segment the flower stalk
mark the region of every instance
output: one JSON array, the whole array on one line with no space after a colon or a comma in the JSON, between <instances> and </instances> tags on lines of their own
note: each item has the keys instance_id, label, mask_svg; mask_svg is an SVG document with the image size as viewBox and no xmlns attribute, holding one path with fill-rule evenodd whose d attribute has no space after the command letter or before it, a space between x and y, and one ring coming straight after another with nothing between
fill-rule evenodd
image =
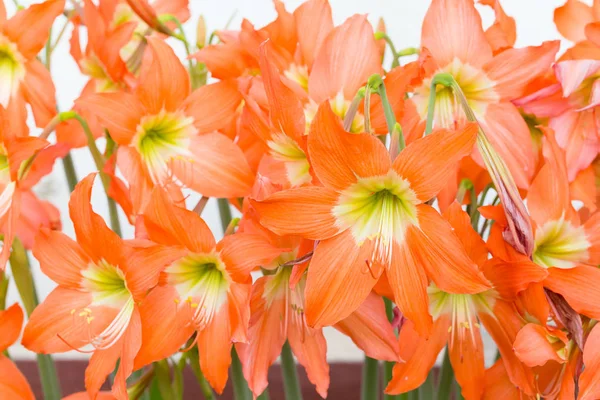
<instances>
[{"instance_id":1,"label":"flower stalk","mask_svg":"<svg viewBox=\"0 0 600 400\"><path fill-rule=\"evenodd\" d=\"M284 386L285 395L286 399L295 399L302 400L302 395L295 363L291 348L287 340L282 349L281 356L281 364Z\"/></svg>"}]
</instances>

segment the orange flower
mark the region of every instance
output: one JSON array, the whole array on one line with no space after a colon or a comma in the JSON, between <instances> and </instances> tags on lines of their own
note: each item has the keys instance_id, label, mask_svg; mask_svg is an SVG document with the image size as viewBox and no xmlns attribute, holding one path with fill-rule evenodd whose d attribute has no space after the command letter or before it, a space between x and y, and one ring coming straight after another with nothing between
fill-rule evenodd
<instances>
[{"instance_id":1,"label":"orange flower","mask_svg":"<svg viewBox=\"0 0 600 400\"><path fill-rule=\"evenodd\" d=\"M176 181L206 196L217 197L240 197L248 194L254 179L254 175L240 149L226 136L216 131L230 121L241 101L241 97L232 82L221 82L203 87L191 93L189 75L170 47L161 40L148 38L150 56L142 66L142 71L137 88L133 94L121 92L92 94L81 98L77 104L98 116L101 124L109 130L112 137L119 145L117 163L130 184L131 194L136 212L142 211L154 184L169 185Z\"/></svg>"},{"instance_id":2,"label":"orange flower","mask_svg":"<svg viewBox=\"0 0 600 400\"><path fill-rule=\"evenodd\" d=\"M77 239L77 243L62 233L41 229L36 241L33 254L39 260L43 272L57 283L58 287L34 310L25 328L22 344L30 350L40 353L50 353L63 352L76 349L85 353L84 347L91 345L93 354L86 372L86 390L93 399L120 358L120 363L112 391L117 399L127 399L126 380L133 370L133 360L141 344L141 325L138 304L144 297L147 291L158 278L158 272L166 262L157 245L136 250L125 243L107 227L101 217L91 210L90 199L94 175L89 175L77 185L69 204Z\"/></svg>"},{"instance_id":3,"label":"orange flower","mask_svg":"<svg viewBox=\"0 0 600 400\"><path fill-rule=\"evenodd\" d=\"M6 19L6 12L3 2L0 6L0 71L1 76L0 91L0 105L8 110L19 126L17 131L24 135L26 131L26 102L31 105L36 124L40 127L47 125L56 113L55 89L48 71L36 57L47 41L50 29L55 19L63 10L65 0L49 0L39 4L35 4L18 12L11 19Z\"/></svg>"},{"instance_id":4,"label":"orange flower","mask_svg":"<svg viewBox=\"0 0 600 400\"><path fill-rule=\"evenodd\" d=\"M200 365L205 376L215 390L221 394L227 380L232 342L246 341L249 316L249 301L251 285L250 271L257 266L267 264L280 254L282 250L274 247L255 234L237 234L226 237L218 243L203 220L194 212L175 206L162 189L158 188L153 191L149 206L144 215L144 222L149 239L161 244L170 246L171 260L161 274L159 284L140 306L142 321L142 347L135 361L136 368L169 356L178 351L195 332L200 356Z\"/></svg>"},{"instance_id":5,"label":"orange flower","mask_svg":"<svg viewBox=\"0 0 600 400\"><path fill-rule=\"evenodd\" d=\"M19 370L10 358L3 354L0 354L0 395L2 398L19 400L34 400L35 397L25 377ZM24 316L21 308L17 303L5 310L0 312L0 325L2 332L2 336L0 339L0 353L4 353L18 338L20 334Z\"/></svg>"},{"instance_id":6,"label":"orange flower","mask_svg":"<svg viewBox=\"0 0 600 400\"><path fill-rule=\"evenodd\" d=\"M471 152L477 129L473 124L458 132L441 131L414 142L392 162L386 149L378 139L368 134L351 134L343 130L327 102L320 106L311 127L308 142L309 155L316 175L325 187L302 187L279 192L261 202L251 201L261 217L261 223L279 235L294 234L313 240L320 240L309 268L306 292L306 316L309 325L317 328L336 323L356 310L367 296L385 269L394 292L395 300L403 314L414 322L418 331L426 336L432 325L426 293L428 279L432 278L440 288L452 293L475 293L488 288L487 282L468 259L451 227L426 202L437 194L460 159Z\"/></svg>"},{"instance_id":7,"label":"orange flower","mask_svg":"<svg viewBox=\"0 0 600 400\"><path fill-rule=\"evenodd\" d=\"M413 323L409 322L402 327L400 334L400 355L405 361L395 365L392 378L385 393L398 394L417 388L424 382L440 351L448 344L449 357L458 383L462 390L462 396L466 399L480 399L484 390L484 353L481 330L482 323L497 344L511 379L522 391L533 393L533 376L514 355L512 347L519 328L523 323L511 304L501 299L494 290L482 291L470 294L456 294L444 292L433 283L428 290L431 311L435 320L431 336L427 338L418 334ZM487 261L487 251L483 241L471 226L469 217L456 201L448 209L444 215L460 239L471 260L482 266Z\"/></svg>"},{"instance_id":8,"label":"orange flower","mask_svg":"<svg viewBox=\"0 0 600 400\"><path fill-rule=\"evenodd\" d=\"M481 19L471 0L434 0L424 19L422 30L422 46L432 57L426 64L427 77L421 86L415 89L415 94L412 99L419 117L424 120L427 114L431 80L436 73L443 72L451 74L461 88L469 104L494 147L505 161L519 188L527 188L535 171L533 148L528 127L516 108L510 101L523 95L527 84L550 67L558 49L558 42L546 42L540 46L517 49L511 48L494 55L481 25ZM438 86L434 114L434 121L437 127L452 128L464 124L466 119L460 106L454 99L452 89ZM477 152L473 157L483 166L481 158Z\"/></svg>"}]
</instances>

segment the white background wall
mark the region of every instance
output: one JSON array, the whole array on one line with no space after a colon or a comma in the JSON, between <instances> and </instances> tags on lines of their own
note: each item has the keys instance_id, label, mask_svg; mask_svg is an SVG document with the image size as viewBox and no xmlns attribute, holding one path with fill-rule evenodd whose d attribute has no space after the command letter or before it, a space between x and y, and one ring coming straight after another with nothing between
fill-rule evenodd
<instances>
[{"instance_id":1,"label":"white background wall","mask_svg":"<svg viewBox=\"0 0 600 400\"><path fill-rule=\"evenodd\" d=\"M431 1L428 0L330 0L336 25L355 13L368 14L371 22L375 25L381 16L385 19L388 33L398 49L406 47L419 47L422 20ZM261 27L274 19L276 14L271 0L189 0L192 18L186 24L187 38L194 38L197 18L203 14L209 31L223 28L229 19L234 16L230 29L238 28L242 18L247 18L257 27ZM553 23L553 10L563 4L565 0L501 0L506 13L516 19L518 37L516 46L537 45L546 40L561 39ZM78 96L86 80L69 54L68 39L71 33L67 33L53 55L52 74L57 90L58 103L61 111L68 110ZM72 222L68 217L68 190L61 163L57 163L54 172L43 180L36 189L41 197L50 201L61 210L64 233L73 236ZM351 361L362 359L362 354L348 338L331 329L327 331L330 360ZM94 165L87 149L81 149L73 154L80 179L94 170ZM203 215L217 237L222 236L216 202L211 199ZM39 271L39 266L34 264L34 273L39 296L42 300L56 285ZM102 188L98 184L93 195L93 206L99 214L107 215L106 202ZM19 358L33 358L33 354L19 346L13 346L10 353ZM482 6L484 26L489 26L493 20L492 10ZM11 285L8 297L8 305L18 300L18 295L15 287ZM302 0L283 0L290 12L300 4ZM133 231L122 218L124 237L131 237ZM12 1L4 0L10 16L15 12ZM488 360L495 354L495 349L488 345L486 353ZM72 352L58 357L83 357L78 353ZM184 57L180 43L174 41L173 46ZM22 0L21 4L26 5L40 1ZM189 204L193 204L197 197L192 197ZM568 44L563 40L563 49ZM61 18L57 26L64 22Z\"/></svg>"}]
</instances>

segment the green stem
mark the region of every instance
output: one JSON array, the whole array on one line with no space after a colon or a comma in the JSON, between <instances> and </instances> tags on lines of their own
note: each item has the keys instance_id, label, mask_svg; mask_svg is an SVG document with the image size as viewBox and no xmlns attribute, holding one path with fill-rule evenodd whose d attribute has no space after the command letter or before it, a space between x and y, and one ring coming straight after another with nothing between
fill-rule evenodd
<instances>
[{"instance_id":1,"label":"green stem","mask_svg":"<svg viewBox=\"0 0 600 400\"><path fill-rule=\"evenodd\" d=\"M302 400L302 395L295 363L291 348L287 340L282 349L281 356L281 364L284 386L285 396L287 400Z\"/></svg>"},{"instance_id":2,"label":"green stem","mask_svg":"<svg viewBox=\"0 0 600 400\"><path fill-rule=\"evenodd\" d=\"M26 249L19 240L15 238L12 247L12 252L10 256L10 262L13 278L28 316L30 316L33 311L39 303L35 286L35 282L32 275L29 258ZM61 400L61 390L55 365L51 356L44 354L37 354L37 361L41 382L45 400Z\"/></svg>"},{"instance_id":3,"label":"green stem","mask_svg":"<svg viewBox=\"0 0 600 400\"><path fill-rule=\"evenodd\" d=\"M427 377L426 381L419 387L418 391L418 395L420 399L433 399L435 394L434 388L433 375L433 371L430 371L429 375ZM450 397L445 398L449 400Z\"/></svg>"},{"instance_id":4,"label":"green stem","mask_svg":"<svg viewBox=\"0 0 600 400\"><path fill-rule=\"evenodd\" d=\"M257 398L257 400L270 400L270 397L268 388L266 388Z\"/></svg>"},{"instance_id":5,"label":"green stem","mask_svg":"<svg viewBox=\"0 0 600 400\"><path fill-rule=\"evenodd\" d=\"M78 182L78 178L77 176L75 167L71 153L69 153L62 159L63 167L64 171L69 188L71 193L74 189Z\"/></svg>"},{"instance_id":6,"label":"green stem","mask_svg":"<svg viewBox=\"0 0 600 400\"><path fill-rule=\"evenodd\" d=\"M362 383L361 396L361 400L377 400L379 397L379 377L378 379L379 371L379 365L378 360L365 356L365 360L363 366Z\"/></svg>"},{"instance_id":7,"label":"green stem","mask_svg":"<svg viewBox=\"0 0 600 400\"><path fill-rule=\"evenodd\" d=\"M452 384L454 377L454 375L449 356L449 350L450 349L446 348L445 354L441 369L437 392L437 399L442 400L450 399L452 391Z\"/></svg>"},{"instance_id":8,"label":"green stem","mask_svg":"<svg viewBox=\"0 0 600 400\"><path fill-rule=\"evenodd\" d=\"M358 91L347 110L344 119L343 125L345 131L351 131L353 122L360 103L364 99L366 92L366 87L361 87Z\"/></svg>"},{"instance_id":9,"label":"green stem","mask_svg":"<svg viewBox=\"0 0 600 400\"><path fill-rule=\"evenodd\" d=\"M61 120L74 119L78 121L82 128L86 136L89 148L102 182L106 194L108 205L111 227L112 230L120 236L122 236L120 222L118 214L118 210L115 201L109 196L110 178L104 171L105 160L98 148L94 137L89 126L84 118L74 111L60 112Z\"/></svg>"},{"instance_id":10,"label":"green stem","mask_svg":"<svg viewBox=\"0 0 600 400\"><path fill-rule=\"evenodd\" d=\"M243 375L243 371L241 363L234 346L232 348L231 353L232 359L231 368L232 382L233 380L234 398L237 400L251 400L253 397L248 387L248 385Z\"/></svg>"},{"instance_id":11,"label":"green stem","mask_svg":"<svg viewBox=\"0 0 600 400\"><path fill-rule=\"evenodd\" d=\"M434 76L431 82L429 99L428 102L427 116L425 134L426 135L430 134L433 130L434 114L436 95L437 85L440 84L447 87L451 87L454 79L450 74L444 73L439 73Z\"/></svg>"},{"instance_id":12,"label":"green stem","mask_svg":"<svg viewBox=\"0 0 600 400\"><path fill-rule=\"evenodd\" d=\"M230 205L227 199L218 199L218 205L221 222L222 230L223 228L223 233L225 233L232 219L232 215Z\"/></svg>"},{"instance_id":13,"label":"green stem","mask_svg":"<svg viewBox=\"0 0 600 400\"><path fill-rule=\"evenodd\" d=\"M381 98L382 103L386 120L387 127L390 134L394 132L397 124L394 112L389 102L385 85L383 81L379 88L378 92ZM398 146L401 152L406 146L404 136L401 128L398 132Z\"/></svg>"},{"instance_id":14,"label":"green stem","mask_svg":"<svg viewBox=\"0 0 600 400\"><path fill-rule=\"evenodd\" d=\"M186 353L186 354L193 372L196 377L202 392L205 400L214 400L215 396L212 389L210 385L204 376L200 368L198 350L196 346Z\"/></svg>"},{"instance_id":15,"label":"green stem","mask_svg":"<svg viewBox=\"0 0 600 400\"><path fill-rule=\"evenodd\" d=\"M376 39L384 39L390 48L391 53L393 58L391 67L394 68L400 65L399 63L399 59L400 57L393 42L387 33L383 32L376 32L375 35Z\"/></svg>"},{"instance_id":16,"label":"green stem","mask_svg":"<svg viewBox=\"0 0 600 400\"><path fill-rule=\"evenodd\" d=\"M50 27L48 38L46 42L45 49L45 53L44 60L46 68L49 72L51 67L51 66L52 40L52 27Z\"/></svg>"}]
</instances>

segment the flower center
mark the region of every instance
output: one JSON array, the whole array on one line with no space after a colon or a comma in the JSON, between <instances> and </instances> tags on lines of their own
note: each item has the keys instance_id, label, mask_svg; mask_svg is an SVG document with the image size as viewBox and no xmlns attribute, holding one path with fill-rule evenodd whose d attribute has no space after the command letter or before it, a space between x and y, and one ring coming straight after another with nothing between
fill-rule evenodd
<instances>
[{"instance_id":1,"label":"flower center","mask_svg":"<svg viewBox=\"0 0 600 400\"><path fill-rule=\"evenodd\" d=\"M225 302L230 283L224 264L216 254L191 254L166 267L165 272L168 277L168 283L175 287L180 297L192 310L192 322L196 330L201 330L208 325L214 316Z\"/></svg>"},{"instance_id":2,"label":"flower center","mask_svg":"<svg viewBox=\"0 0 600 400\"><path fill-rule=\"evenodd\" d=\"M375 241L375 249L373 261L379 262L383 265L389 265L394 241L398 243L403 243L406 230L410 225L418 225L416 204L418 204L417 196L411 188L409 182L399 176L394 170L390 170L386 175L374 177L362 178L341 193L333 210L337 226L343 229L350 229L355 240L359 246L369 239Z\"/></svg>"},{"instance_id":3,"label":"flower center","mask_svg":"<svg viewBox=\"0 0 600 400\"><path fill-rule=\"evenodd\" d=\"M333 112L343 120L351 104L350 100L345 99L343 94L341 91L333 98L329 100ZM319 105L311 99L305 107L305 112L306 128L305 133L308 134L310 125L316 114ZM350 133L361 133L365 131L364 116L357 111L350 127Z\"/></svg>"},{"instance_id":4,"label":"flower center","mask_svg":"<svg viewBox=\"0 0 600 400\"><path fill-rule=\"evenodd\" d=\"M25 59L18 50L16 45L5 37L0 34L0 105L6 108L11 98L16 95L21 82L25 77L26 72L25 67Z\"/></svg>"},{"instance_id":5,"label":"flower center","mask_svg":"<svg viewBox=\"0 0 600 400\"><path fill-rule=\"evenodd\" d=\"M96 92L112 92L120 89L120 85L113 81L103 65L94 53L81 60L79 64L84 74L88 75L95 80L95 84Z\"/></svg>"},{"instance_id":6,"label":"flower center","mask_svg":"<svg viewBox=\"0 0 600 400\"><path fill-rule=\"evenodd\" d=\"M576 227L569 221L562 218L561 219L547 222L536 230L535 245L533 255L533 261L539 265L548 268L553 267L566 269L575 267L578 263L585 262L588 258L588 251L590 244L585 233L583 226Z\"/></svg>"},{"instance_id":7,"label":"flower center","mask_svg":"<svg viewBox=\"0 0 600 400\"><path fill-rule=\"evenodd\" d=\"M310 165L304 151L299 146L295 140L288 136L282 133L272 135L272 140L266 142L274 159L284 162L286 170L286 174L289 181L293 186L299 186L312 181L312 177L309 172Z\"/></svg>"},{"instance_id":8,"label":"flower center","mask_svg":"<svg viewBox=\"0 0 600 400\"><path fill-rule=\"evenodd\" d=\"M484 115L488 104L499 101L499 96L494 89L495 83L488 78L484 72L458 60L454 59L451 63L437 71L451 74L463 91L469 105L477 115ZM442 128L453 128L467 120L460 105L451 88L437 85L434 115L435 126ZM431 78L424 80L422 86L416 90L413 100L422 119L427 118L429 96L431 89Z\"/></svg>"},{"instance_id":9,"label":"flower center","mask_svg":"<svg viewBox=\"0 0 600 400\"><path fill-rule=\"evenodd\" d=\"M289 79L299 84L304 90L308 91L308 81L309 77L308 68L304 65L300 65L292 63L288 69L284 71L284 75Z\"/></svg>"},{"instance_id":10,"label":"flower center","mask_svg":"<svg viewBox=\"0 0 600 400\"><path fill-rule=\"evenodd\" d=\"M133 142L149 171L152 178L155 183L164 183L170 176L168 163L172 158L190 156L189 148L190 138L198 132L193 124L193 118L187 117L180 111L174 112L168 112L163 110L155 115L143 117L137 127L137 131L135 136Z\"/></svg>"}]
</instances>

